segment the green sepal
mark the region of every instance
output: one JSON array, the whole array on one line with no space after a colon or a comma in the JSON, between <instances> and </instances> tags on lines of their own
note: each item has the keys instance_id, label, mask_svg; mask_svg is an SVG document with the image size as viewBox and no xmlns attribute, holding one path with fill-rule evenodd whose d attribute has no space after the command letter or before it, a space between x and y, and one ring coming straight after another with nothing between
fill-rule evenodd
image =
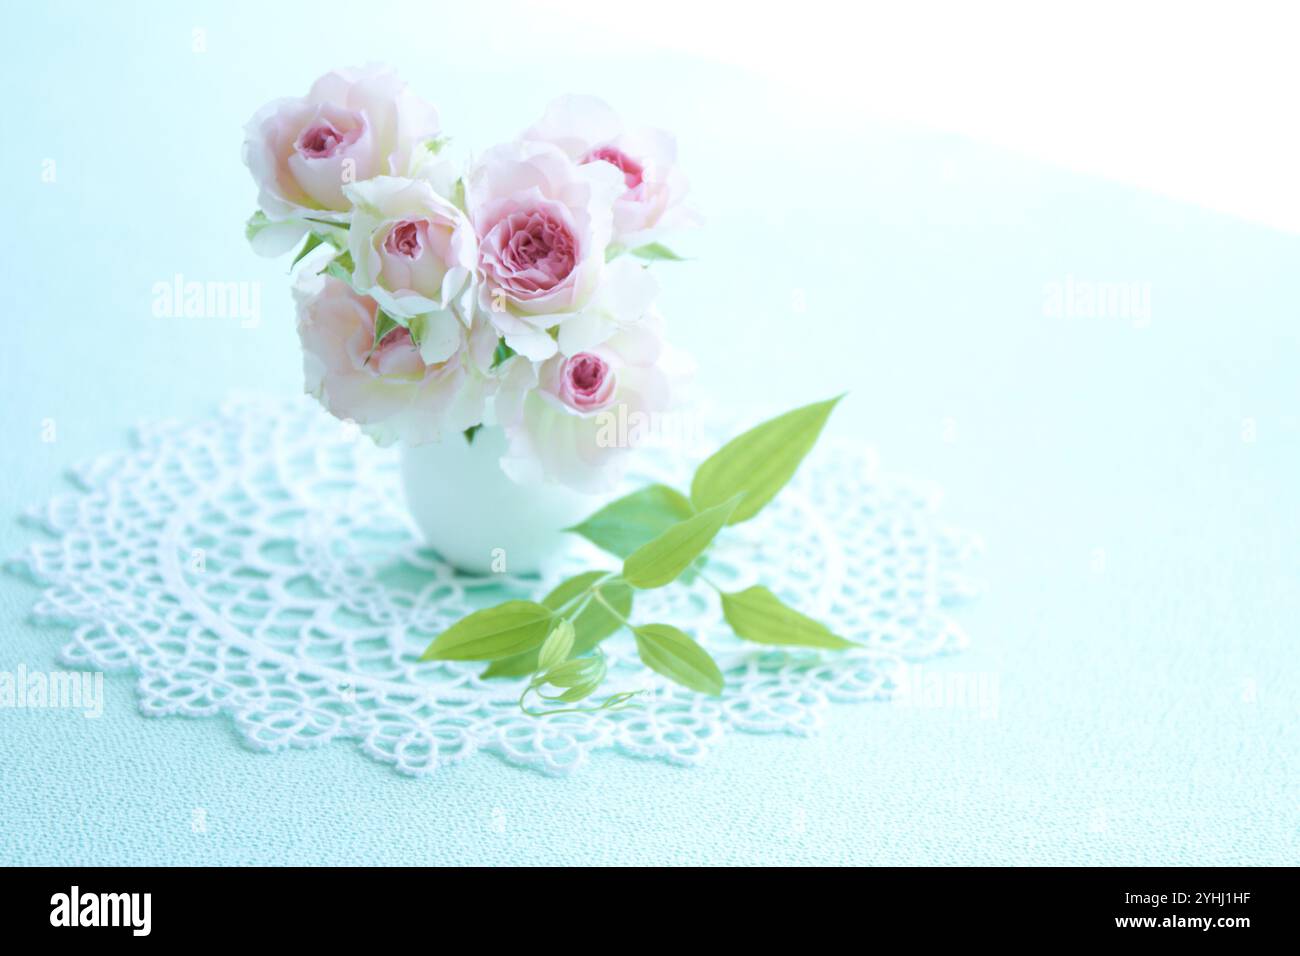
<instances>
[{"instance_id":1,"label":"green sepal","mask_svg":"<svg viewBox=\"0 0 1300 956\"><path fill-rule=\"evenodd\" d=\"M495 349L490 367L492 369L496 369L510 358L517 354L514 349L507 344L504 339L499 340Z\"/></svg>"},{"instance_id":2,"label":"green sepal","mask_svg":"<svg viewBox=\"0 0 1300 956\"><path fill-rule=\"evenodd\" d=\"M354 289L353 278L354 264L350 252L344 250L323 267L320 271L344 282L350 287Z\"/></svg>"},{"instance_id":3,"label":"green sepal","mask_svg":"<svg viewBox=\"0 0 1300 956\"><path fill-rule=\"evenodd\" d=\"M573 624L565 619L561 619L556 625L541 646L538 653L538 670L547 671L565 662L569 658L574 644L575 632Z\"/></svg>"},{"instance_id":4,"label":"green sepal","mask_svg":"<svg viewBox=\"0 0 1300 956\"><path fill-rule=\"evenodd\" d=\"M314 232L310 232L307 236L301 247L293 259L290 266L291 270L308 255L326 241L321 236Z\"/></svg>"}]
</instances>

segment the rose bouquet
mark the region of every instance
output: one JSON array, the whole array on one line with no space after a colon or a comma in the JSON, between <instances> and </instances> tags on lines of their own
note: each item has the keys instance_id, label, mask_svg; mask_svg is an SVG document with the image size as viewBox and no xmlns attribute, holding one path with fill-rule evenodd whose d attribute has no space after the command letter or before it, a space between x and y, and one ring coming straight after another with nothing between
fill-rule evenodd
<instances>
[{"instance_id":1,"label":"rose bouquet","mask_svg":"<svg viewBox=\"0 0 1300 956\"><path fill-rule=\"evenodd\" d=\"M461 165L451 162L436 112L386 68L335 71L318 79L305 96L268 103L247 125L243 156L259 188L259 207L246 232L256 252L269 255L291 252L307 390L334 416L353 423L379 443L401 443L411 510L437 550L461 567L484 571L487 545L507 542L513 571L537 541L519 530L530 520L574 532L623 562L620 571L597 569L566 579L539 602L509 601L465 617L430 644L426 659L489 661L484 676L531 677L523 695L567 705L591 694L606 675L599 643L622 628L630 629L646 666L695 691L719 694L725 678L712 658L692 637L668 623L632 623L634 592L700 579L719 591L725 618L739 638L764 644L840 650L853 645L759 586L728 594L704 574L708 548L724 528L752 518L784 487L816 440L836 400L791 411L732 440L698 467L688 494L663 485L650 485L596 509L588 495L611 489L638 431L619 426L669 409L676 376L654 302L659 288L651 265L678 258L660 241L666 232L693 223L672 137L660 131L627 128L605 103L585 96L554 101L537 125ZM585 493L565 507L552 507L548 487ZM476 468L449 456L475 448ZM445 448L427 462L409 449ZM600 706L621 706L629 695L620 694Z\"/></svg>"},{"instance_id":2,"label":"rose bouquet","mask_svg":"<svg viewBox=\"0 0 1300 956\"><path fill-rule=\"evenodd\" d=\"M499 466L517 483L556 482L586 493L608 490L619 474L619 460L634 442L601 440L611 413L648 415L669 409L672 389L651 261L676 258L658 241L666 231L691 223L673 137L656 130L628 129L607 105L591 97L557 99L537 124L460 166L449 159L437 112L385 67L328 72L303 97L277 100L262 108L247 125L243 157L257 184L259 210L248 223L248 237L257 252L274 256L297 247L295 291L307 389L335 416L354 423L380 443L424 444L462 433L470 440L483 423L499 425L507 438Z\"/></svg>"}]
</instances>

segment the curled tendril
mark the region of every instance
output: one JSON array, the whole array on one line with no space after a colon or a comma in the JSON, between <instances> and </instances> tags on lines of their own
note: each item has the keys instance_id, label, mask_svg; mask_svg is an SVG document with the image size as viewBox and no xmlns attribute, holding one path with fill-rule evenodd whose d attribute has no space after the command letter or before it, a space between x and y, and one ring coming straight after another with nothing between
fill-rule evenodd
<instances>
[{"instance_id":1,"label":"curled tendril","mask_svg":"<svg viewBox=\"0 0 1300 956\"><path fill-rule=\"evenodd\" d=\"M628 702L643 692L639 690L623 692L612 695L598 705L591 707L569 707L538 709L530 708L525 702L529 693L535 690L535 686L531 683L521 695L519 702L520 709L527 716L536 718L568 713L593 713L622 710L634 705ZM536 695L544 700L559 700L563 695L546 695L539 692Z\"/></svg>"},{"instance_id":2,"label":"curled tendril","mask_svg":"<svg viewBox=\"0 0 1300 956\"><path fill-rule=\"evenodd\" d=\"M622 692L611 696L595 707L567 707L540 709L530 708L526 702L529 694L533 693L543 701L568 704L583 700L595 692L605 678L607 670L604 655L598 651L595 655L560 662L535 674L520 696L519 707L529 717L539 717L563 713L593 713L608 710L619 710L629 706L629 701L642 691ZM561 691L555 694L546 694L540 689L548 685L555 687Z\"/></svg>"}]
</instances>

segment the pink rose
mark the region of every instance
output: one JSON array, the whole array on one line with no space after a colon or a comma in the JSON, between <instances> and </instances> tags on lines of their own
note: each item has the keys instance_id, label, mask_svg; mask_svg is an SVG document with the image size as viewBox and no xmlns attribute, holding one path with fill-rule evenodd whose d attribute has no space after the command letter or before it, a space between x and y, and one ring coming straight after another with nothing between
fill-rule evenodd
<instances>
[{"instance_id":1,"label":"pink rose","mask_svg":"<svg viewBox=\"0 0 1300 956\"><path fill-rule=\"evenodd\" d=\"M551 145L514 143L491 149L471 171L466 194L469 215L479 239L479 306L515 351L539 361L555 354L556 345L548 330L584 307L600 283L610 232L610 203L622 184L621 174L607 164L577 165Z\"/></svg>"},{"instance_id":2,"label":"pink rose","mask_svg":"<svg viewBox=\"0 0 1300 956\"><path fill-rule=\"evenodd\" d=\"M304 351L306 391L316 397L327 410L340 419L354 421L381 445L400 440L413 444L438 440L444 433L461 431L481 422L491 383L484 371L490 363L497 338L483 321L463 333L459 349L445 361L427 365L407 328L395 327L375 344L376 301L353 291L347 284L331 277L312 277L294 291L298 300L298 332Z\"/></svg>"},{"instance_id":3,"label":"pink rose","mask_svg":"<svg viewBox=\"0 0 1300 956\"><path fill-rule=\"evenodd\" d=\"M599 410L609 405L614 392L616 376L609 362L595 353L583 352L565 359L559 370L560 383L558 393L562 401L575 411L586 412Z\"/></svg>"},{"instance_id":4,"label":"pink rose","mask_svg":"<svg viewBox=\"0 0 1300 956\"><path fill-rule=\"evenodd\" d=\"M596 348L569 356L558 354L538 366L519 355L510 359L501 367L501 386L494 403L496 417L507 433L508 450L501 463L504 471L516 482L556 481L583 492L604 492L613 487L633 441L618 441L620 433L634 438L637 428L649 428L653 416L670 408L671 379L661 366L661 319L652 312L636 328L620 331ZM632 431L623 427L632 422Z\"/></svg>"},{"instance_id":5,"label":"pink rose","mask_svg":"<svg viewBox=\"0 0 1300 956\"><path fill-rule=\"evenodd\" d=\"M259 206L270 221L279 222L309 215L339 220L351 207L342 187L378 175L407 175L417 157L417 148L440 133L437 111L410 92L402 81L387 68L371 66L358 70L342 70L328 73L315 82L305 97L275 100L264 107L245 126L244 160L259 187Z\"/></svg>"},{"instance_id":6,"label":"pink rose","mask_svg":"<svg viewBox=\"0 0 1300 956\"><path fill-rule=\"evenodd\" d=\"M376 300L388 314L410 320L420 319L422 355L429 362L445 361L459 346L462 323L469 323L469 286L476 266L477 250L473 229L463 213L425 180L382 176L346 187L345 192L355 206L347 243L354 263L353 285Z\"/></svg>"},{"instance_id":7,"label":"pink rose","mask_svg":"<svg viewBox=\"0 0 1300 956\"><path fill-rule=\"evenodd\" d=\"M682 205L688 186L676 163L676 142L670 134L651 128L627 130L616 113L605 102L590 96L568 96L552 101L541 121L521 135L522 140L553 143L578 164L608 164L622 175L623 188L613 204L613 242L631 249L652 242L665 231L695 224L698 217Z\"/></svg>"}]
</instances>

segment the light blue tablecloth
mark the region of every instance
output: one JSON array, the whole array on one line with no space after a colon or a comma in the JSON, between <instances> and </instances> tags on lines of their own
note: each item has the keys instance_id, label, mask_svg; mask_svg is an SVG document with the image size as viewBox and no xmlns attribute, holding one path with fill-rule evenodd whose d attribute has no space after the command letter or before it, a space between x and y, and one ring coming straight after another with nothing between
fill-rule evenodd
<instances>
[{"instance_id":1,"label":"light blue tablecloth","mask_svg":"<svg viewBox=\"0 0 1300 956\"><path fill-rule=\"evenodd\" d=\"M131 678L109 677L101 720L66 712L0 710L0 863L1294 863L1298 857L1297 624L1300 619L1300 306L1297 239L1115 185L1066 174L949 136L848 122L836 127L776 109L772 91L737 72L680 59L549 58L525 45L507 17L489 31L456 30L454 49L441 50L432 6L390 34L348 5L308 20L274 5L158 4L141 12L105 5L26 5L8 15L0 55L8 95L3 171L6 338L0 357L6 412L0 512L9 516L57 491L67 465L124 443L126 427L142 418L202 416L232 387L288 393L301 387L284 262L255 259L241 239L254 194L238 158L241 122L267 98L297 92L326 67L385 57L440 106L457 141L481 147L529 122L553 92L593 89L653 123L675 126L708 227L677 244L694 259L666 276L664 306L674 338L697 355L708 391L767 412L850 389L832 428L876 444L886 467L942 481L952 522L983 532L987 595L958 613L973 638L970 651L929 666L944 673L996 677L997 716L962 708L836 707L819 738L733 736L706 767L691 770L604 754L573 777L553 780L482 756L421 781L402 778L342 744L307 753L251 754L224 720L145 719L136 712ZM191 279L263 282L262 323L153 318L152 287L180 273ZM0 669L50 669L65 634L25 623L36 589L0 576ZM1052 290L1068 283L1136 283L1149 291L1150 317L1053 315ZM0 552L15 554L34 534L0 521Z\"/></svg>"}]
</instances>

